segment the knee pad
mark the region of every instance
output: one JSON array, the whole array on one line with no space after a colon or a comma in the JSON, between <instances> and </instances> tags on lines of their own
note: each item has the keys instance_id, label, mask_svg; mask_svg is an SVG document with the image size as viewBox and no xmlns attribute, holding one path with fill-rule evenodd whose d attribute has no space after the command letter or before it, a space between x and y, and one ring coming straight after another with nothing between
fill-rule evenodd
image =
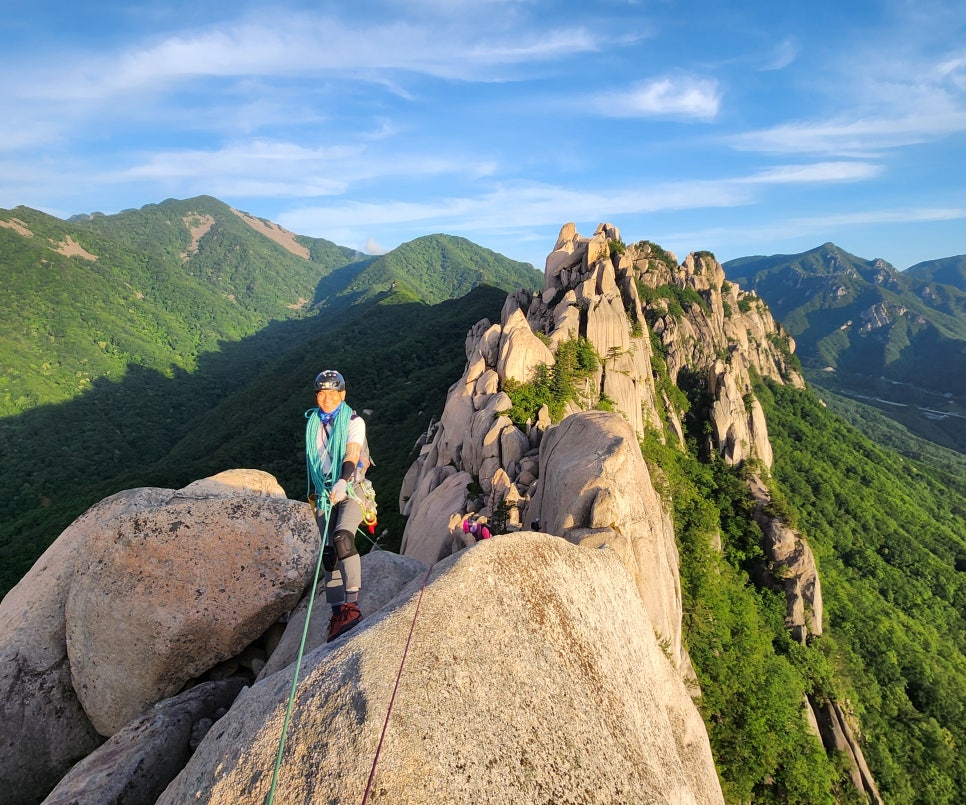
<instances>
[{"instance_id":1,"label":"knee pad","mask_svg":"<svg viewBox=\"0 0 966 805\"><path fill-rule=\"evenodd\" d=\"M332 572L336 567L338 563L338 558L335 547L331 544L326 544L326 545L322 553L322 562L324 569L328 572Z\"/></svg>"},{"instance_id":2,"label":"knee pad","mask_svg":"<svg viewBox=\"0 0 966 805\"><path fill-rule=\"evenodd\" d=\"M333 537L333 544L339 559L343 560L353 555L357 555L353 534L345 530L337 530Z\"/></svg>"}]
</instances>

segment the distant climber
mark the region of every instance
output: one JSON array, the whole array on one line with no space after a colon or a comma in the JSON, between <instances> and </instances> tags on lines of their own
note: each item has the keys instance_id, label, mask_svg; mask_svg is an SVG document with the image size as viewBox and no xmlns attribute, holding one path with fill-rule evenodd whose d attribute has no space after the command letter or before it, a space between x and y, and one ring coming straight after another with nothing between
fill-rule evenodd
<instances>
[{"instance_id":1,"label":"distant climber","mask_svg":"<svg viewBox=\"0 0 966 805\"><path fill-rule=\"evenodd\" d=\"M361 560L355 545L355 533L364 517L358 497L352 494L352 483L363 479L365 470L364 449L366 442L366 422L344 402L346 394L344 377L336 370L324 370L315 377L316 407L306 412L306 461L310 487L315 491L309 496L324 545L322 559L325 575L326 600L333 607L328 636L328 642L357 625L363 619L357 604L361 587Z\"/></svg>"},{"instance_id":2,"label":"distant climber","mask_svg":"<svg viewBox=\"0 0 966 805\"><path fill-rule=\"evenodd\" d=\"M481 518L473 517L472 519L468 518L463 521L463 529L464 533L471 534L477 542L483 539L490 539L491 533L486 523L486 518Z\"/></svg>"}]
</instances>

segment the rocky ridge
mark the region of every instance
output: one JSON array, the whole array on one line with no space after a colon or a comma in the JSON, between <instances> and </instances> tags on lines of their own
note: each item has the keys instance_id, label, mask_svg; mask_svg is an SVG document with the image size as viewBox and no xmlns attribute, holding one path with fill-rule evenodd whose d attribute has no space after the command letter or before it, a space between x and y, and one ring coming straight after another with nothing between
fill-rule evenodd
<instances>
[{"instance_id":1,"label":"rocky ridge","mask_svg":"<svg viewBox=\"0 0 966 805\"><path fill-rule=\"evenodd\" d=\"M309 617L310 572L319 555L319 538L307 504L285 499L270 475L235 469L177 490L133 489L101 501L71 526L0 606L0 666L3 670L0 775L9 804L114 805L141 803L264 803L273 789L279 801L361 801L373 785L373 800L392 803L544 801L723 803L704 726L681 678L654 637L654 628L617 551L581 549L547 533L504 535L427 567L406 557L377 550L363 557L362 625L333 643L324 643L327 606L317 599ZM87 575L97 569L102 607L82 612L68 605L76 590L92 590ZM295 694L282 764L274 771L291 691ZM251 568L257 578L243 596L230 582ZM95 639L67 641L86 622ZM84 688L91 665L99 668L98 685ZM293 690L295 660L301 656L299 685ZM115 643L95 638L114 629ZM190 550L207 544L206 558ZM74 664L89 671L75 678Z\"/></svg>"},{"instance_id":2,"label":"rocky ridge","mask_svg":"<svg viewBox=\"0 0 966 805\"><path fill-rule=\"evenodd\" d=\"M666 428L683 445L685 411L667 390L688 378L709 395L707 446L732 464L756 460L766 471L773 462L765 418L752 386L752 374L801 387L805 384L790 358L794 346L759 299L726 281L722 266L708 253L690 254L683 262L647 241L625 245L617 228L603 222L591 237L581 237L572 223L564 225L546 264L543 292L520 290L508 296L498 323L482 320L467 333L465 374L450 388L442 416L417 444L420 453L406 477L400 493L400 510L409 517L401 552L428 563L464 547L460 525L467 516L497 518L510 529L561 520L541 490L540 481L545 475L542 439L553 427L546 406L521 429L508 416L513 404L505 386L531 381L539 367L554 367L556 350L570 339L585 339L601 359L564 410L564 416L600 407L617 411L629 426L631 444L649 428L663 435ZM665 591L650 613L666 639L681 647L676 561ZM790 593L789 622L804 638L804 611L819 612L812 631L820 631L821 586L809 580ZM782 576L818 577L808 545L798 539L795 565L789 575L785 554L772 553ZM675 554L673 531L666 513L649 515L647 531L659 535L667 556ZM555 533L579 542L590 522L577 518ZM653 583L642 584L641 594L654 599ZM633 574L646 579L641 567L631 567ZM654 377L660 373L666 381L659 389ZM467 488L478 488L478 495L467 495ZM649 511L663 512L656 502Z\"/></svg>"},{"instance_id":3,"label":"rocky ridge","mask_svg":"<svg viewBox=\"0 0 966 805\"><path fill-rule=\"evenodd\" d=\"M685 679L694 676L681 636L681 594L673 527L639 454L636 441L647 429L670 434L683 446L685 412L658 377L677 387L690 383L705 395L709 428L704 444L732 465L746 463L760 468L748 480L768 562L762 581L784 592L787 604L785 624L798 642L822 633L823 604L819 573L808 543L772 511L765 480L773 459L764 414L753 388L753 375L802 388L805 383L792 358L794 343L757 296L727 281L721 264L708 252L690 253L683 262L648 241L625 245L617 228L603 222L591 237L581 237L572 223L564 225L546 264L544 291L509 294L498 323L482 320L467 333L465 374L450 388L443 414L418 441L419 456L407 475L400 494L400 509L409 516L401 552L429 564L467 547L461 524L468 518L497 519L500 529L526 529L534 524L579 545L615 549L637 585L660 642L670 648L672 661ZM520 428L507 416L513 404L506 390L531 381L544 367L554 367L556 349L573 338L587 340L601 360L567 405L559 425L552 422L546 405ZM847 742L855 786L876 802L879 797L856 740ZM810 722L829 748L846 746L830 725L847 721L834 702L821 705L839 716L817 719L809 702Z\"/></svg>"}]
</instances>

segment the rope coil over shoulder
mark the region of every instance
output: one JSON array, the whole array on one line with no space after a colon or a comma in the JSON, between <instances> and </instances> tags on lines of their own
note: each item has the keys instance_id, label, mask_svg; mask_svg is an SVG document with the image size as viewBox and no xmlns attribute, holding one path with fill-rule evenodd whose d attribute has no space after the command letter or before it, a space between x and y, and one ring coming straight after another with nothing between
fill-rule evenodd
<instances>
[{"instance_id":1,"label":"rope coil over shoulder","mask_svg":"<svg viewBox=\"0 0 966 805\"><path fill-rule=\"evenodd\" d=\"M344 460L349 421L353 412L351 408L343 403L334 414L326 443L324 456L319 450L319 430L322 424L319 408L308 409L305 414L306 420L305 444L308 485L307 496L311 494L313 487L320 500L326 497L340 476L342 464ZM324 470L326 455L329 460L328 471Z\"/></svg>"}]
</instances>

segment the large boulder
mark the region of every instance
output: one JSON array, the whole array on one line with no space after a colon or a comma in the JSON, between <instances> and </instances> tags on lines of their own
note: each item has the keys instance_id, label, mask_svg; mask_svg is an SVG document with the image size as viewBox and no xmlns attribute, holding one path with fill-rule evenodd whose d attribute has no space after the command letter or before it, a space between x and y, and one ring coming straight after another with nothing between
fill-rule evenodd
<instances>
[{"instance_id":1,"label":"large boulder","mask_svg":"<svg viewBox=\"0 0 966 805\"><path fill-rule=\"evenodd\" d=\"M543 530L577 543L591 545L607 544L619 554L635 581L655 629L671 645L672 657L683 659L681 637L682 606L677 549L671 520L653 486L633 429L619 414L599 411L573 413L547 432L541 444L538 488L523 518L523 522L529 523L539 518Z\"/></svg>"},{"instance_id":2,"label":"large boulder","mask_svg":"<svg viewBox=\"0 0 966 805\"><path fill-rule=\"evenodd\" d=\"M416 507L406 524L401 545L401 553L428 566L449 552L452 534L450 521L454 514L465 509L468 485L475 480L469 472L461 471L449 475L424 496L420 496L420 505Z\"/></svg>"},{"instance_id":3,"label":"large boulder","mask_svg":"<svg viewBox=\"0 0 966 805\"><path fill-rule=\"evenodd\" d=\"M243 679L237 677L216 681L209 681L155 705L116 733L100 747L74 766L43 801L42 805L131 805L135 803L153 803L186 764L200 738L231 705L243 685Z\"/></svg>"},{"instance_id":4,"label":"large boulder","mask_svg":"<svg viewBox=\"0 0 966 805\"><path fill-rule=\"evenodd\" d=\"M104 519L128 516L144 507L155 506L171 494L170 490L144 488L123 492L104 499L74 521L49 547L22 579L0 602L0 789L9 805L39 802L69 768L104 742L84 711L72 687L66 645L65 602L79 565L88 563L88 543Z\"/></svg>"},{"instance_id":5,"label":"large boulder","mask_svg":"<svg viewBox=\"0 0 966 805\"><path fill-rule=\"evenodd\" d=\"M610 803L723 803L704 725L682 681L664 655L634 582L614 551L581 548L551 535L522 532L483 541L434 565L428 583L416 578L394 603L338 641L305 655L276 786L275 802L360 802L368 791L381 803L499 802ZM294 667L269 677L246 692L208 734L184 770L158 800L158 805L264 803L269 793Z\"/></svg>"},{"instance_id":6,"label":"large boulder","mask_svg":"<svg viewBox=\"0 0 966 805\"><path fill-rule=\"evenodd\" d=\"M88 542L89 561L79 569L66 600L66 631L73 686L93 725L108 737L153 703L177 693L187 681L241 651L284 613L294 608L313 573L320 537L308 505L286 499L281 488L253 492L249 484L238 485L229 473L187 486L159 505L101 523Z\"/></svg>"},{"instance_id":7,"label":"large boulder","mask_svg":"<svg viewBox=\"0 0 966 805\"><path fill-rule=\"evenodd\" d=\"M320 536L306 504L288 500L274 478L258 471L238 470L205 479L180 490L148 488L121 492L96 504L66 529L0 605L0 785L10 805L38 802L71 767L148 707L178 692L188 680L244 648L284 612L294 607L314 566Z\"/></svg>"},{"instance_id":8,"label":"large boulder","mask_svg":"<svg viewBox=\"0 0 966 805\"><path fill-rule=\"evenodd\" d=\"M500 343L498 363L496 368L500 378L516 380L521 383L531 382L536 366L542 365L552 366L555 361L553 353L533 332L524 314L517 308L509 316L503 326L503 332Z\"/></svg>"}]
</instances>

